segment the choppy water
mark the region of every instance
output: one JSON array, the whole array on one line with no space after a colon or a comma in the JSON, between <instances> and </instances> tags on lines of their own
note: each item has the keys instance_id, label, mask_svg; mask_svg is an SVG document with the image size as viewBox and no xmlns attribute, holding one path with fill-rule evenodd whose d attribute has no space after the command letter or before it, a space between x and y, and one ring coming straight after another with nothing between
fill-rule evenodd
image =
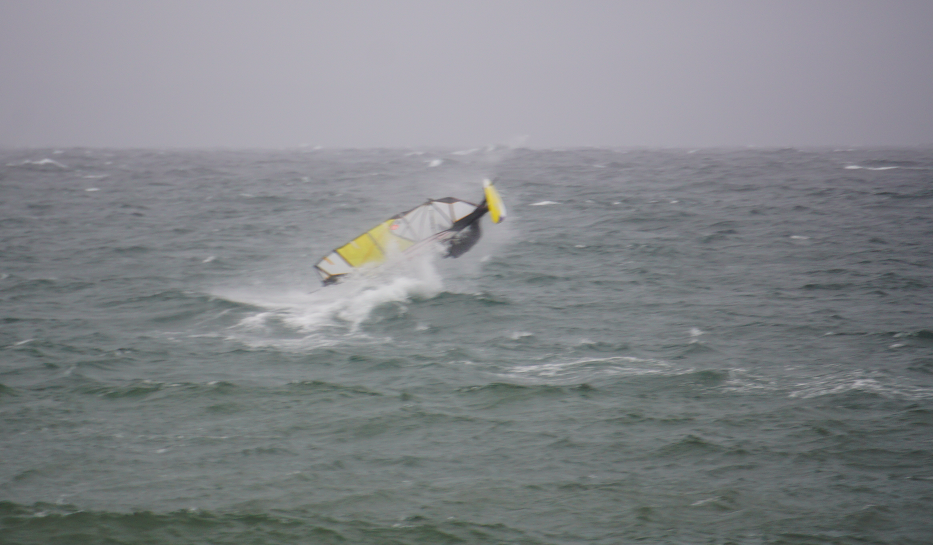
<instances>
[{"instance_id":1,"label":"choppy water","mask_svg":"<svg viewBox=\"0 0 933 545\"><path fill-rule=\"evenodd\" d=\"M482 150L451 151L374 150L204 151L7 150L0 152L0 537L2 543L517 543L916 544L933 542L933 155L930 149L822 150ZM386 277L319 290L311 267L319 256L380 221L429 197L479 198L481 178L494 175L512 214L504 225L484 224L484 239L461 260L425 261Z\"/></svg>"}]
</instances>

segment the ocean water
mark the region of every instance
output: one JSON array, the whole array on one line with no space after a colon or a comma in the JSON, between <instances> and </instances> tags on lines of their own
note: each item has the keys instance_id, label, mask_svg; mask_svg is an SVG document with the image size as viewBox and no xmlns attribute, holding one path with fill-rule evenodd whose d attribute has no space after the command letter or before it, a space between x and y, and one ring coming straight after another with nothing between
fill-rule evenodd
<instances>
[{"instance_id":1,"label":"ocean water","mask_svg":"<svg viewBox=\"0 0 933 545\"><path fill-rule=\"evenodd\" d=\"M485 148L473 150L292 150L286 151L2 150L0 163L0 543L503 544L920 544L933 542L933 149L869 149L541 150ZM378 222L433 197L479 198L483 177L494 177L511 213L500 226L483 219L484 239L458 261L427 257L376 275L321 289L311 266L323 255Z\"/></svg>"}]
</instances>

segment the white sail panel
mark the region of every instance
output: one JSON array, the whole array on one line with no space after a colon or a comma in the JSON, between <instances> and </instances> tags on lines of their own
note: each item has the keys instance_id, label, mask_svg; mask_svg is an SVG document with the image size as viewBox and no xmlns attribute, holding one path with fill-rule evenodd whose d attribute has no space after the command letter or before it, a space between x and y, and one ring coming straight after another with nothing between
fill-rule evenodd
<instances>
[{"instance_id":1,"label":"white sail panel","mask_svg":"<svg viewBox=\"0 0 933 545\"><path fill-rule=\"evenodd\" d=\"M437 201L430 201L398 216L390 227L394 235L415 242L420 242L440 232L450 229L455 221L467 215L475 210L476 206L468 202L452 199L445 199Z\"/></svg>"},{"instance_id":2,"label":"white sail panel","mask_svg":"<svg viewBox=\"0 0 933 545\"><path fill-rule=\"evenodd\" d=\"M322 278L322 280L326 280L327 278L349 273L354 269L336 252L332 252L319 261L315 267Z\"/></svg>"}]
</instances>

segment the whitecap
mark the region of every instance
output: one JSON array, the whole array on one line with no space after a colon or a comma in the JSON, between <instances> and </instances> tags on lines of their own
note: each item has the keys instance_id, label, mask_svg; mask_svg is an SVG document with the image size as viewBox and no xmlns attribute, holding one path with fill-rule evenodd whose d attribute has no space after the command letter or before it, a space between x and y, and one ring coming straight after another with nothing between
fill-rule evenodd
<instances>
[{"instance_id":1,"label":"whitecap","mask_svg":"<svg viewBox=\"0 0 933 545\"><path fill-rule=\"evenodd\" d=\"M876 171L880 171L889 170L900 168L896 166L876 167L865 167L857 165L849 165L844 168L847 169L856 170L860 169Z\"/></svg>"},{"instance_id":2,"label":"whitecap","mask_svg":"<svg viewBox=\"0 0 933 545\"><path fill-rule=\"evenodd\" d=\"M60 162L49 158L45 158L40 160L27 160L23 161L18 165L8 164L8 166L52 166L57 167L61 169L67 169L68 167Z\"/></svg>"},{"instance_id":3,"label":"whitecap","mask_svg":"<svg viewBox=\"0 0 933 545\"><path fill-rule=\"evenodd\" d=\"M744 369L738 368L728 369L728 378L721 388L725 392L753 393L770 392L776 390L778 387L773 379L752 374Z\"/></svg>"},{"instance_id":4,"label":"whitecap","mask_svg":"<svg viewBox=\"0 0 933 545\"><path fill-rule=\"evenodd\" d=\"M855 371L829 375L804 383L797 384L795 389L790 393L789 397L806 399L847 393L857 391L879 395L888 398L895 398L916 400L933 398L933 388L919 387L904 383L901 379L887 377L880 374L861 371Z\"/></svg>"},{"instance_id":5,"label":"whitecap","mask_svg":"<svg viewBox=\"0 0 933 545\"><path fill-rule=\"evenodd\" d=\"M511 369L507 376L515 378L535 378L577 380L584 380L600 376L624 375L629 376L656 375L677 375L692 372L694 369L679 369L664 361L626 356L613 356L604 358L587 358L563 362L541 363L518 366Z\"/></svg>"},{"instance_id":6,"label":"whitecap","mask_svg":"<svg viewBox=\"0 0 933 545\"><path fill-rule=\"evenodd\" d=\"M546 200L545 201L541 201L536 203L531 204L530 206L541 206L552 205L561 204L558 202Z\"/></svg>"},{"instance_id":7,"label":"whitecap","mask_svg":"<svg viewBox=\"0 0 933 545\"><path fill-rule=\"evenodd\" d=\"M698 328L694 327L690 329L689 334L691 339L689 343L695 343L699 342L699 337L703 335L705 332Z\"/></svg>"}]
</instances>

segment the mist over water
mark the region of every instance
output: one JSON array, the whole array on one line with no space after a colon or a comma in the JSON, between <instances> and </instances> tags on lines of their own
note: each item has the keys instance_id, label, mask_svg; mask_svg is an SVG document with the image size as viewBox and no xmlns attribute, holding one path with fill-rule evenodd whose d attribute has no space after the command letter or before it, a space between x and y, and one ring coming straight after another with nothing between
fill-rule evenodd
<instances>
[{"instance_id":1,"label":"mist over water","mask_svg":"<svg viewBox=\"0 0 933 545\"><path fill-rule=\"evenodd\" d=\"M0 152L0 528L3 542L242 543L867 543L924 544L933 532L933 246L933 151L923 148L851 149L598 149L540 150L485 148L284 151L8 150ZM428 198L481 199L483 177L493 177L511 212L503 225L483 220L483 240L457 261L430 254L322 290L312 266L321 256L377 223Z\"/></svg>"}]
</instances>

